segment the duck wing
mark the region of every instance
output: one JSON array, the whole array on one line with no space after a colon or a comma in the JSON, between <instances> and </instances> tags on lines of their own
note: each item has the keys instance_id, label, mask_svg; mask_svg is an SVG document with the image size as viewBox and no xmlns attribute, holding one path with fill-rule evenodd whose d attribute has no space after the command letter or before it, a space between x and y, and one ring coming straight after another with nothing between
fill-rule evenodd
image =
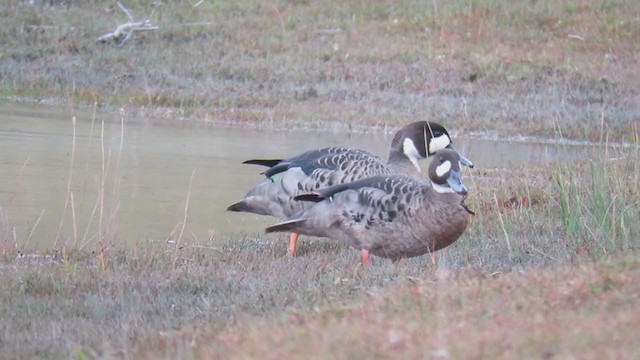
<instances>
[{"instance_id":1,"label":"duck wing","mask_svg":"<svg viewBox=\"0 0 640 360\"><path fill-rule=\"evenodd\" d=\"M350 182L375 175L391 173L381 158L366 151L345 148L333 147L309 151L295 157L280 161L275 160L250 160L245 163L272 166L264 172L266 178L249 191L243 199L227 208L227 210L249 212L265 215L272 215L282 219L286 219L306 208L311 206L311 204L294 200L295 196L339 184Z\"/></svg>"},{"instance_id":2,"label":"duck wing","mask_svg":"<svg viewBox=\"0 0 640 360\"><path fill-rule=\"evenodd\" d=\"M299 195L294 199L314 204L296 215L293 219L267 228L266 232L285 231L293 231L308 235L334 238L346 242L355 247L363 246L365 240L363 234L374 229L387 227L396 222L406 222L418 208L425 191L430 186L426 182L402 176L377 176L349 183L342 184L320 189L311 193Z\"/></svg>"}]
</instances>

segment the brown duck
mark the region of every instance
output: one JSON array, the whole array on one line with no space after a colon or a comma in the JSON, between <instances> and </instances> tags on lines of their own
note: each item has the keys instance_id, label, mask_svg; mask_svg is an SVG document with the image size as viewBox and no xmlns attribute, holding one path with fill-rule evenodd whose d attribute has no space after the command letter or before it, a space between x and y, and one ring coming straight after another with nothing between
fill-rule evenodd
<instances>
[{"instance_id":1,"label":"brown duck","mask_svg":"<svg viewBox=\"0 0 640 360\"><path fill-rule=\"evenodd\" d=\"M333 147L310 151L285 160L248 160L243 163L263 165L270 168L264 172L266 178L249 191L244 198L228 207L228 211L249 212L264 215L271 215L283 220L289 219L294 215L310 207L313 203L294 200L295 196L311 192L321 188L328 187L380 175L402 175L419 177L421 172L418 161L432 155L437 151L444 148L452 148L452 142L448 132L442 125L433 122L419 121L403 127L394 135L386 162L381 158L366 151L339 147ZM293 232L290 239L289 254L296 255L298 233ZM474 163L461 156L462 163L472 168Z\"/></svg>"},{"instance_id":2,"label":"brown duck","mask_svg":"<svg viewBox=\"0 0 640 360\"><path fill-rule=\"evenodd\" d=\"M367 264L370 254L396 260L407 257L415 257L447 247L457 240L465 231L471 212L464 203L467 189L461 180L460 162L463 158L455 150L445 149L436 153L428 169L429 181L398 175L374 177L324 188L308 194L297 196L297 200L308 202L312 205L294 216L289 220L267 228L265 232L293 232L307 235L334 239L361 250L362 262Z\"/></svg>"}]
</instances>

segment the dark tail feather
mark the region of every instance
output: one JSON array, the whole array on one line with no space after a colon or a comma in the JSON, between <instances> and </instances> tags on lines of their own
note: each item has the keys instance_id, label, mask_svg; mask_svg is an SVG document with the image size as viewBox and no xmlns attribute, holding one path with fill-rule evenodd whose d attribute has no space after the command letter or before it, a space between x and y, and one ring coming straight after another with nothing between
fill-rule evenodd
<instances>
[{"instance_id":1,"label":"dark tail feather","mask_svg":"<svg viewBox=\"0 0 640 360\"><path fill-rule=\"evenodd\" d=\"M282 162L282 159L254 159L252 160L248 160L243 162L243 164L259 165L268 167L272 167L276 165L281 162Z\"/></svg>"},{"instance_id":2,"label":"dark tail feather","mask_svg":"<svg viewBox=\"0 0 640 360\"><path fill-rule=\"evenodd\" d=\"M294 200L301 201L316 202L316 203L321 201L325 199L323 196L317 193L305 193L307 194L302 194L294 197Z\"/></svg>"},{"instance_id":3,"label":"dark tail feather","mask_svg":"<svg viewBox=\"0 0 640 360\"><path fill-rule=\"evenodd\" d=\"M297 219L293 220L290 220L282 222L266 228L265 231L266 233L279 232L294 232L298 225L307 220L305 219Z\"/></svg>"},{"instance_id":4,"label":"dark tail feather","mask_svg":"<svg viewBox=\"0 0 640 360\"><path fill-rule=\"evenodd\" d=\"M231 205L226 209L227 211L242 212L252 212L249 210L251 210L247 203L243 200L241 200Z\"/></svg>"},{"instance_id":5,"label":"dark tail feather","mask_svg":"<svg viewBox=\"0 0 640 360\"><path fill-rule=\"evenodd\" d=\"M294 200L303 201L316 202L320 202L326 199L330 198L336 194L351 188L357 189L361 183L365 182L369 182L377 179L377 177L368 178L350 183L339 184L320 189L314 192L299 195L293 198Z\"/></svg>"},{"instance_id":6,"label":"dark tail feather","mask_svg":"<svg viewBox=\"0 0 640 360\"><path fill-rule=\"evenodd\" d=\"M280 162L264 172L263 173L265 176L269 178L275 175L286 171L290 168L291 164L288 162Z\"/></svg>"},{"instance_id":7,"label":"dark tail feather","mask_svg":"<svg viewBox=\"0 0 640 360\"><path fill-rule=\"evenodd\" d=\"M258 165L269 167L270 168L262 173L268 178L269 178L277 174L285 171L289 169L290 163L285 161L281 159L254 159L252 160L248 160L243 162L243 164L247 164Z\"/></svg>"}]
</instances>

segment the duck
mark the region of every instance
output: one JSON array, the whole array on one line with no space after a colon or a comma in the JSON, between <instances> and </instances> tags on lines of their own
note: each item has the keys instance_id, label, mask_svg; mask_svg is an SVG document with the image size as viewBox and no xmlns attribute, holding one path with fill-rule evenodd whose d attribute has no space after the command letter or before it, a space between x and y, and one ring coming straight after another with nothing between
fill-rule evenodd
<instances>
[{"instance_id":1,"label":"duck","mask_svg":"<svg viewBox=\"0 0 640 360\"><path fill-rule=\"evenodd\" d=\"M244 212L274 216L284 221L310 207L311 203L304 201L295 201L295 197L321 188L334 186L380 175L403 175L413 177L421 177L419 161L433 155L439 150L446 148L453 149L452 140L446 128L439 123L426 121L417 121L403 127L394 134L386 161L380 157L364 150L341 147L329 147L305 152L287 159L262 159L248 160L243 163L269 167L263 174L265 178L247 192L244 198L228 207L227 211ZM290 256L296 256L299 233L293 232L290 237L288 252ZM469 167L474 167L473 162L461 155L460 162Z\"/></svg>"},{"instance_id":2,"label":"duck","mask_svg":"<svg viewBox=\"0 0 640 360\"><path fill-rule=\"evenodd\" d=\"M463 158L454 150L442 149L435 153L428 169L428 180L400 175L377 176L328 187L296 196L296 200L312 204L288 220L266 228L266 232L293 232L310 236L330 238L361 250L361 263L367 265L371 254L396 261L437 251L454 243L466 230L470 215L474 214L464 203L468 190L462 181L460 165Z\"/></svg>"}]
</instances>

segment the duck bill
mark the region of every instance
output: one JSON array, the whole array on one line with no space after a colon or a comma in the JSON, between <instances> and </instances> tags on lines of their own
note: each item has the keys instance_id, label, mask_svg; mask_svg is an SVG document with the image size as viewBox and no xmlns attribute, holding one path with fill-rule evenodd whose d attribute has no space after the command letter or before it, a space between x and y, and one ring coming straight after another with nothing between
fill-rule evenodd
<instances>
[{"instance_id":1,"label":"duck bill","mask_svg":"<svg viewBox=\"0 0 640 360\"><path fill-rule=\"evenodd\" d=\"M452 171L450 175L447 179L447 183L451 189L457 193L462 195L466 195L468 191L466 186L463 183L461 179L461 172L457 171Z\"/></svg>"},{"instance_id":2,"label":"duck bill","mask_svg":"<svg viewBox=\"0 0 640 360\"><path fill-rule=\"evenodd\" d=\"M460 164L461 164L470 168L473 168L474 166L473 162L459 153L450 143L450 145L446 147L457 152L460 158Z\"/></svg>"},{"instance_id":3,"label":"duck bill","mask_svg":"<svg viewBox=\"0 0 640 360\"><path fill-rule=\"evenodd\" d=\"M461 155L460 156L460 162L461 164L470 168L473 168L474 166L473 162L472 162L467 158Z\"/></svg>"}]
</instances>

